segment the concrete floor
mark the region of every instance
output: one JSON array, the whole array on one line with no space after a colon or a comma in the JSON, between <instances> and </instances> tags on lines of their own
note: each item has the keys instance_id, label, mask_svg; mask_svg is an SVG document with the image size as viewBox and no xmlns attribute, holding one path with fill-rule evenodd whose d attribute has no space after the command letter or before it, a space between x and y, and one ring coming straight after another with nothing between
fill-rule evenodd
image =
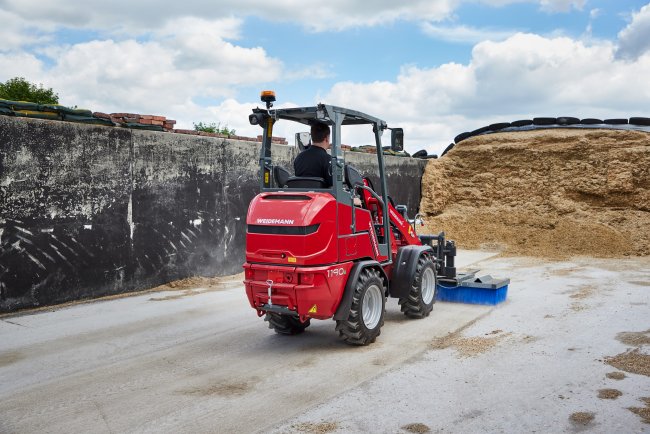
<instances>
[{"instance_id":1,"label":"concrete floor","mask_svg":"<svg viewBox=\"0 0 650 434\"><path fill-rule=\"evenodd\" d=\"M525 432L558 433L586 432L595 433L627 433L650 432L650 426L627 408L645 406L638 398L650 397L650 377L628 373L623 380L608 379L605 374L619 371L603 361L607 356L614 356L634 347L620 342L616 336L622 332L644 332L642 341L650 343L650 262L647 258L621 261L584 258L562 263L525 258L488 259L476 265L497 275L510 275L512 280L506 301L447 341L448 347L433 339L429 349L375 378L317 406L273 430L278 433L305 432L312 428L331 428L331 432L393 433L411 432L470 433L521 433ZM592 413L593 421L584 424L574 422L569 418L576 412ZM598 398L600 389L615 389L623 393L616 400ZM650 354L650 344L640 348L646 354ZM444 310L450 305L441 303L436 309Z\"/></svg>"},{"instance_id":2,"label":"concrete floor","mask_svg":"<svg viewBox=\"0 0 650 434\"><path fill-rule=\"evenodd\" d=\"M439 432L644 432L650 428L626 407L644 407L638 398L650 396L650 377L628 373L621 381L606 378L605 373L617 371L602 360L631 348L615 338L619 332L642 332L650 329L650 259L610 260L581 259L559 263L523 258L491 258L491 253L463 251L458 256L459 267L472 264L495 276L511 276L508 300L497 308L437 302L429 319L408 321L399 311L396 300L389 300L385 325L376 343L367 347L349 347L339 341L332 321L315 321L303 335L291 337L275 335L248 305L242 286L235 282L218 290L168 291L84 304L47 311L0 318L0 433L67 432L341 432ZM577 411L592 412L595 418L585 426L572 423L568 416ZM599 399L598 389L619 389L623 394L616 400Z\"/></svg>"}]
</instances>

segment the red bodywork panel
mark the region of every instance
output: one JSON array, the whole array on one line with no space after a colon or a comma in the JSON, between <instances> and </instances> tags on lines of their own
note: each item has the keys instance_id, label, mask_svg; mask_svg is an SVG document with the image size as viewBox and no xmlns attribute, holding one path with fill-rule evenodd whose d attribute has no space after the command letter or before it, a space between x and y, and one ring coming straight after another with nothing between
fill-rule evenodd
<instances>
[{"instance_id":1,"label":"red bodywork panel","mask_svg":"<svg viewBox=\"0 0 650 434\"><path fill-rule=\"evenodd\" d=\"M244 266L245 272L245 288L251 306L260 312L262 306L269 303L269 286L268 281L273 281L271 288L271 300L273 305L280 305L298 313L304 319L308 318L327 319L333 316L340 302L353 262L317 267L281 267L259 264L252 264L247 262Z\"/></svg>"},{"instance_id":2,"label":"red bodywork panel","mask_svg":"<svg viewBox=\"0 0 650 434\"><path fill-rule=\"evenodd\" d=\"M354 207L350 204L339 203L331 194L319 192L287 191L261 193L254 198L249 207L247 218L245 281L246 292L251 305L261 315L269 301L269 285L271 293L271 303L275 306L281 306L295 312L304 320L308 318L328 319L333 316L342 298L350 271L357 260L372 259L382 263L389 258L379 256L378 237L384 236L382 224L383 217L381 208L373 197L364 189L364 207ZM393 229L390 234L393 260L399 247L408 244L421 244L409 223L389 203L389 212ZM392 264L383 267L389 280L392 274ZM352 210L355 214L353 231Z\"/></svg>"},{"instance_id":3,"label":"red bodywork panel","mask_svg":"<svg viewBox=\"0 0 650 434\"><path fill-rule=\"evenodd\" d=\"M268 303L269 281L271 281L271 300L273 305L285 307L296 312L304 319L308 317L325 319L333 316L343 294L349 273L356 260L363 258L377 259L372 245L371 218L369 210L355 207L356 231L352 234L352 206L338 203L330 193L297 192L273 192L258 194L250 204L247 219L245 285L250 305L260 312L262 306Z\"/></svg>"},{"instance_id":4,"label":"red bodywork panel","mask_svg":"<svg viewBox=\"0 0 650 434\"><path fill-rule=\"evenodd\" d=\"M291 193L279 192L277 193L265 193L257 195L250 204L247 217L246 254L247 262L297 266L304 265L318 265L338 262L336 235L336 201L330 194L324 193L302 192ZM251 232L251 225L255 228L259 228L259 232ZM306 233L313 229L314 232Z\"/></svg>"},{"instance_id":5,"label":"red bodywork panel","mask_svg":"<svg viewBox=\"0 0 650 434\"><path fill-rule=\"evenodd\" d=\"M377 259L377 251L373 248L373 244L371 240L371 217L370 212L366 209L354 207L355 214L355 233L352 232L352 209L351 205L338 203L339 215L339 262L343 262L363 258Z\"/></svg>"}]
</instances>

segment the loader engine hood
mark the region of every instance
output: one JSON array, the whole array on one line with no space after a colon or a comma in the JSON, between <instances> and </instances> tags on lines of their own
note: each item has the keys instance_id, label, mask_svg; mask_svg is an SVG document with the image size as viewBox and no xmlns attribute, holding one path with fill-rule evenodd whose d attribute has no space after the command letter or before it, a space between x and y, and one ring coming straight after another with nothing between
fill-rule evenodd
<instances>
[{"instance_id":1,"label":"loader engine hood","mask_svg":"<svg viewBox=\"0 0 650 434\"><path fill-rule=\"evenodd\" d=\"M299 192L274 192L258 194L252 201L247 214L246 262L295 266L300 265L318 265L336 262L338 255L336 237L336 200L330 193Z\"/></svg>"}]
</instances>

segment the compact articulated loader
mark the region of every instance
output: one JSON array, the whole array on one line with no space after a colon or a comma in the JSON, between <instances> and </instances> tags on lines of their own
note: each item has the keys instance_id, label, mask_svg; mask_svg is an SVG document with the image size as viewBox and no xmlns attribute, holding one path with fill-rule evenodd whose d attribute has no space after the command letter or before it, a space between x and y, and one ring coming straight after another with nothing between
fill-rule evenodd
<instances>
[{"instance_id":1,"label":"compact articulated loader","mask_svg":"<svg viewBox=\"0 0 650 434\"><path fill-rule=\"evenodd\" d=\"M391 149L401 151L403 147L403 130L388 128L386 122L358 111L322 104L311 107L271 109L275 94L266 90L261 94L267 109L255 108L249 118L250 123L263 128L260 162L261 191L250 203L247 218L245 277L245 289L251 306L280 334L297 334L303 332L313 319L334 319L341 338L349 344L365 345L375 341L383 324L387 297L398 298L401 311L409 317L422 318L429 315L435 302L438 278L455 279L454 259L456 252L454 242L445 240L444 234L416 236L413 221L409 221L405 206L394 206L387 192L381 136L387 129L391 131ZM333 185L328 187L321 178L291 176L286 170L273 163L271 141L274 124L281 121L293 121L308 125L314 122L323 122L331 127L331 162ZM374 138L379 179L378 190L352 166L345 163L340 144L344 130L351 125L365 125Z\"/></svg>"}]
</instances>

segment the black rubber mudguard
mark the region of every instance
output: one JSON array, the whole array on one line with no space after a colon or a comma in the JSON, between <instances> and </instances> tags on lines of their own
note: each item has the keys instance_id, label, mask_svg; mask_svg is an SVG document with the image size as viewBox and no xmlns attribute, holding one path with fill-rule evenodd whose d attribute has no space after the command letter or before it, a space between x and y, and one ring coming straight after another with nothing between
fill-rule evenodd
<instances>
[{"instance_id":1,"label":"black rubber mudguard","mask_svg":"<svg viewBox=\"0 0 650 434\"><path fill-rule=\"evenodd\" d=\"M351 269L342 298L336 311L333 318L335 320L346 320L349 316L350 308L351 308L354 290L354 286L362 271L366 268L371 267L379 269L385 281L389 282L383 268L379 262L372 260L364 260L356 263Z\"/></svg>"},{"instance_id":2,"label":"black rubber mudguard","mask_svg":"<svg viewBox=\"0 0 650 434\"><path fill-rule=\"evenodd\" d=\"M392 279L389 286L389 293L392 298L402 298L407 297L411 289L411 283L417 267L418 260L423 252L428 251L433 254L433 250L431 246L427 245L417 246L419 245L411 245L400 248L398 251L392 274Z\"/></svg>"}]
</instances>

